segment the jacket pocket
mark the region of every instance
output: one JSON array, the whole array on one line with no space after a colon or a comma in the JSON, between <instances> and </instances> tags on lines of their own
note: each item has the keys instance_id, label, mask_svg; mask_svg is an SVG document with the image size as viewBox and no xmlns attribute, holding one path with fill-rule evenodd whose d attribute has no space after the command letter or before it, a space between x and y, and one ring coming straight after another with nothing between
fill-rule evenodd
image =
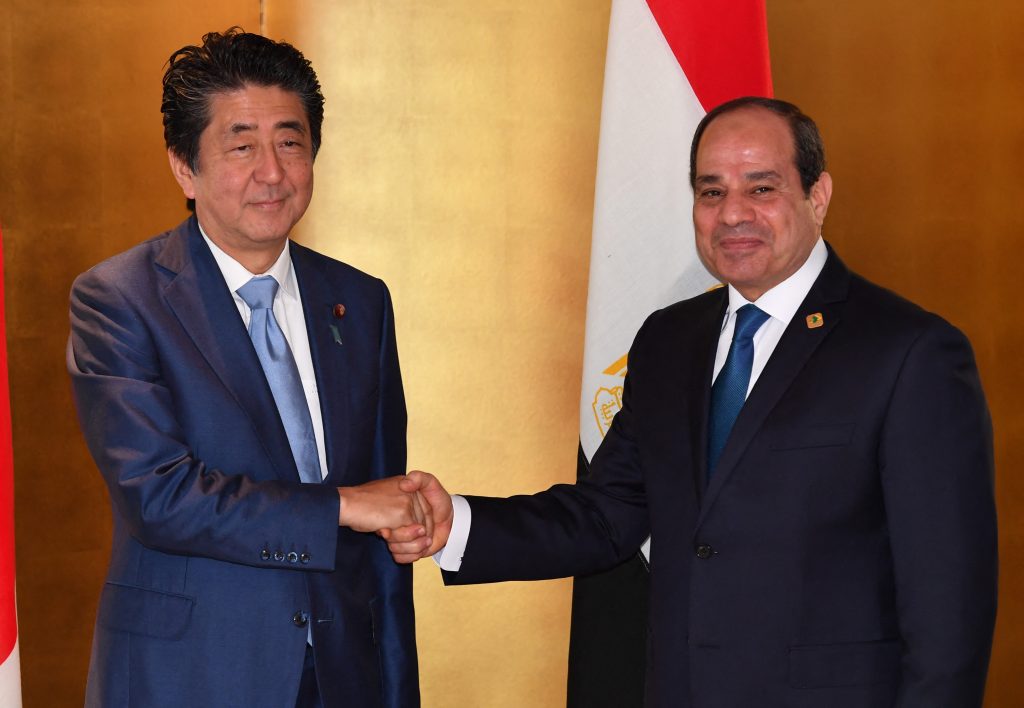
<instances>
[{"instance_id":1,"label":"jacket pocket","mask_svg":"<svg viewBox=\"0 0 1024 708\"><path fill-rule=\"evenodd\" d=\"M838 425L826 425L784 429L776 432L771 439L770 446L772 450L804 449L848 445L851 441L854 427L851 423Z\"/></svg>"},{"instance_id":2,"label":"jacket pocket","mask_svg":"<svg viewBox=\"0 0 1024 708\"><path fill-rule=\"evenodd\" d=\"M899 677L902 646L899 640L881 641L822 645L794 646L789 649L789 683L792 688L818 688L851 686L890 682Z\"/></svg>"},{"instance_id":3,"label":"jacket pocket","mask_svg":"<svg viewBox=\"0 0 1024 708\"><path fill-rule=\"evenodd\" d=\"M98 622L106 628L163 639L180 639L188 628L195 600L191 597L139 587L107 582L101 594L98 615Z\"/></svg>"}]
</instances>

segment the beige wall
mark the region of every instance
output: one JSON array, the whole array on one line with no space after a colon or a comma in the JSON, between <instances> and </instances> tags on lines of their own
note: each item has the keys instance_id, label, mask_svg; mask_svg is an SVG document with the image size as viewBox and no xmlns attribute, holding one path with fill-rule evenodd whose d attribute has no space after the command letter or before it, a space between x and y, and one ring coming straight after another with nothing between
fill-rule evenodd
<instances>
[{"instance_id":1,"label":"beige wall","mask_svg":"<svg viewBox=\"0 0 1024 708\"><path fill-rule=\"evenodd\" d=\"M15 433L19 598L26 707L81 704L91 624L109 544L107 499L75 426L63 366L67 290L74 275L100 259L178 221L184 210L166 166L160 130L159 79L170 50L235 22L256 30L263 4L267 35L295 42L318 68L328 103L314 202L298 233L299 240L385 278L393 289L410 415L410 464L440 473L456 489L489 495L530 491L573 477L592 196L609 0L393 0L210 1L183 12L175 2L36 3L12 0L0 4L0 211L5 240L8 334ZM1024 556L1024 486L1017 473L1024 453L1024 414L1012 402L1022 389L1020 315L1011 293L1023 228L1015 204L1016 162L1024 151L1024 86L1018 78L1024 10L1011 0L918 2L916 11L875 0L847 4L769 0L769 26L776 91L820 119L837 188L826 231L851 266L954 320L974 341L996 423L1003 591L987 708L1024 706L1021 578ZM562 706L569 603L569 581L443 590L434 567L416 568L424 706Z\"/></svg>"}]
</instances>

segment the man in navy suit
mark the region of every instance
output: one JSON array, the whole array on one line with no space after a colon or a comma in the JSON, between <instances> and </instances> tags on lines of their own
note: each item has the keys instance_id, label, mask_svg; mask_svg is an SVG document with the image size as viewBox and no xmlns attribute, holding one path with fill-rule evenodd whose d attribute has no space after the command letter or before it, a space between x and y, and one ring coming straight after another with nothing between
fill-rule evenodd
<instances>
[{"instance_id":1,"label":"man in navy suit","mask_svg":"<svg viewBox=\"0 0 1024 708\"><path fill-rule=\"evenodd\" d=\"M113 513L113 550L97 618L85 704L99 708L345 706L406 708L419 705L411 568L397 565L374 532L381 526L425 522L419 500L385 477L406 466L406 416L389 293L381 281L289 241L289 232L305 211L312 195L314 158L320 145L324 98L309 62L293 47L234 29L175 52L165 75L162 109L170 167L196 213L184 223L96 266L76 280L71 295L71 332L67 361L84 436L108 487ZM261 301L247 286L269 294Z\"/></svg>"},{"instance_id":2,"label":"man in navy suit","mask_svg":"<svg viewBox=\"0 0 1024 708\"><path fill-rule=\"evenodd\" d=\"M850 272L820 235L833 188L817 127L794 105L771 99L745 98L710 111L695 132L690 161L697 245L702 261L728 286L652 313L633 340L622 408L593 460L589 478L530 496L503 499L450 497L431 475L413 472L402 486L423 491L435 512L433 538L419 527L383 532L400 562L437 552L447 582L460 584L588 574L632 556L648 533L652 535L646 703L657 708L970 708L982 703L996 607L996 536L990 420L970 345L961 333L942 319ZM732 417L722 415L730 396L736 396Z\"/></svg>"}]
</instances>

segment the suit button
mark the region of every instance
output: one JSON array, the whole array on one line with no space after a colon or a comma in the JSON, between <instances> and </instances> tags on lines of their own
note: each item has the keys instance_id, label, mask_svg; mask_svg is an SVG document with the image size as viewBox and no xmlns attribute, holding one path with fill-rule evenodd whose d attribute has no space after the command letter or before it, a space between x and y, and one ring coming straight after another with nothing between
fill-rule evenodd
<instances>
[{"instance_id":1,"label":"suit button","mask_svg":"<svg viewBox=\"0 0 1024 708\"><path fill-rule=\"evenodd\" d=\"M287 554L287 559L289 563L296 563L298 560L298 554L293 551Z\"/></svg>"},{"instance_id":2,"label":"suit button","mask_svg":"<svg viewBox=\"0 0 1024 708\"><path fill-rule=\"evenodd\" d=\"M308 622L308 617L306 613L302 611L297 611L293 616L292 620L294 625L298 627L303 628L307 626Z\"/></svg>"},{"instance_id":3,"label":"suit button","mask_svg":"<svg viewBox=\"0 0 1024 708\"><path fill-rule=\"evenodd\" d=\"M273 556L274 560L278 561L282 561L285 557L283 552L279 550L278 550L276 551L275 551Z\"/></svg>"},{"instance_id":4,"label":"suit button","mask_svg":"<svg viewBox=\"0 0 1024 708\"><path fill-rule=\"evenodd\" d=\"M696 547L695 553L698 559L704 560L708 559L715 554L715 551L711 545L707 544L701 544Z\"/></svg>"},{"instance_id":5,"label":"suit button","mask_svg":"<svg viewBox=\"0 0 1024 708\"><path fill-rule=\"evenodd\" d=\"M303 552L299 557L299 559L301 563L305 564L309 562L311 558L310 554L306 552Z\"/></svg>"},{"instance_id":6,"label":"suit button","mask_svg":"<svg viewBox=\"0 0 1024 708\"><path fill-rule=\"evenodd\" d=\"M271 552L265 548L260 551L260 556L261 560L268 561L271 557Z\"/></svg>"}]
</instances>

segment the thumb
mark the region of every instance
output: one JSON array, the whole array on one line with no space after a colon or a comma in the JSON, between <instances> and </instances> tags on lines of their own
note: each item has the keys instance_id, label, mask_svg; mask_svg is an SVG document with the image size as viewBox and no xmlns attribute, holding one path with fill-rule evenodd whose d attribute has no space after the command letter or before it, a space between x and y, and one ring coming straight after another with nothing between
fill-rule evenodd
<instances>
[{"instance_id":1,"label":"thumb","mask_svg":"<svg viewBox=\"0 0 1024 708\"><path fill-rule=\"evenodd\" d=\"M404 477L399 482L399 487L401 491L409 493L417 491L423 487L425 483L425 473L414 470Z\"/></svg>"}]
</instances>

